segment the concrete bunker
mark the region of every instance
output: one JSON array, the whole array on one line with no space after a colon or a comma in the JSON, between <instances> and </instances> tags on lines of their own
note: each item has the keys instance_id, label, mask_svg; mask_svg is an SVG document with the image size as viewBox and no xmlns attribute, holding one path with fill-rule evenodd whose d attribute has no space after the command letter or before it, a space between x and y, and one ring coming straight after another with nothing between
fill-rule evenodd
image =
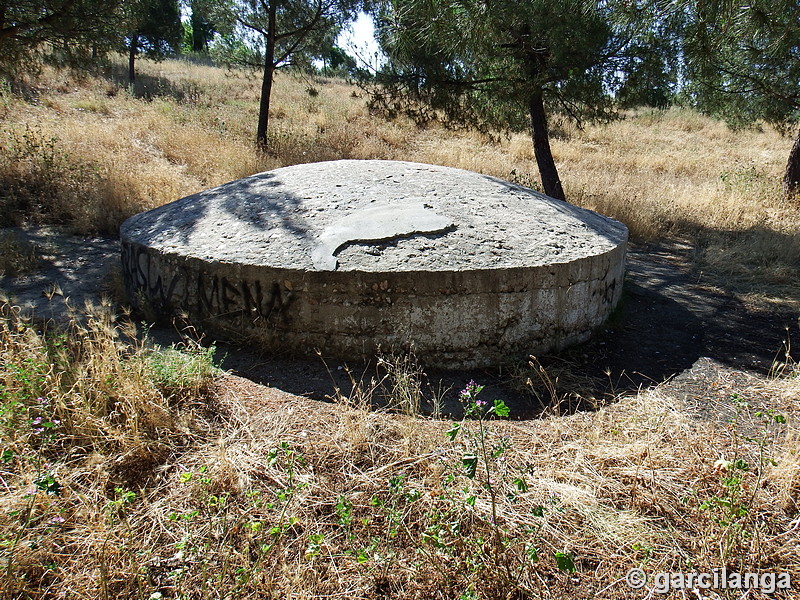
<instances>
[{"instance_id":1,"label":"concrete bunker","mask_svg":"<svg viewBox=\"0 0 800 600\"><path fill-rule=\"evenodd\" d=\"M326 356L355 359L412 345L425 365L447 368L486 366L558 349L583 341L607 318L621 297L628 229L619 222L500 179L458 169L406 162L344 160L291 166L237 180L131 217L120 228L125 285L134 305L145 301L166 317L181 312L213 338L246 340L269 352L309 356L318 349Z\"/></svg>"}]
</instances>

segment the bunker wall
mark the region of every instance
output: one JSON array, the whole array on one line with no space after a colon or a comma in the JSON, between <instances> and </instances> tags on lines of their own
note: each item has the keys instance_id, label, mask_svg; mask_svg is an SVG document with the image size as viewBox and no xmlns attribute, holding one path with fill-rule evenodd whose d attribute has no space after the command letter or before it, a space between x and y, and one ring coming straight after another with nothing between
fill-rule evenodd
<instances>
[{"instance_id":1,"label":"bunker wall","mask_svg":"<svg viewBox=\"0 0 800 600\"><path fill-rule=\"evenodd\" d=\"M122 239L123 280L134 305L152 307L165 318L183 313L211 339L236 339L253 343L266 351L290 355L308 355L319 349L326 356L353 360L372 356L378 351L404 350L412 344L418 357L426 365L447 368L483 367L559 349L585 340L607 319L621 297L624 274L625 243L606 252L569 262L534 267L459 271L373 273L346 271L306 271L202 260L166 253Z\"/></svg>"}]
</instances>

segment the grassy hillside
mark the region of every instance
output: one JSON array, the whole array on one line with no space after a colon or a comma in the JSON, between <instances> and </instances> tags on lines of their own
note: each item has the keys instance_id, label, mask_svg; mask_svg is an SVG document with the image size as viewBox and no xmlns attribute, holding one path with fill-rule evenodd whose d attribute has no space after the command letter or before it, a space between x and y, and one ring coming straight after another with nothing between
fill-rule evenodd
<instances>
[{"instance_id":1,"label":"grassy hillside","mask_svg":"<svg viewBox=\"0 0 800 600\"><path fill-rule=\"evenodd\" d=\"M50 71L28 89L28 101L4 94L0 132L0 183L3 220L22 220L37 212L47 219L65 222L77 230L113 232L124 217L205 188L260 171L296 163L345 158L401 159L463 168L535 185L538 180L530 139L524 134L484 136L473 132L449 132L436 127L420 129L402 118L389 122L369 113L359 91L341 81L280 74L275 86L268 155L259 155L253 144L259 81L214 68L173 61L155 64L143 62L141 79L133 96L120 82L121 68L112 69L104 77L79 79ZM779 182L791 142L769 129L737 131L687 110L673 109L665 112L643 111L606 126L587 126L583 131L557 118L553 119L555 156L570 201L623 220L637 240L653 240L667 235L688 237L696 248L702 270L739 278L742 287L779 285L768 292L796 297L797 266L800 262L799 206L782 201Z\"/></svg>"},{"instance_id":2,"label":"grassy hillside","mask_svg":"<svg viewBox=\"0 0 800 600\"><path fill-rule=\"evenodd\" d=\"M8 304L0 304L0 598L238 599L243 598L484 599L698 597L737 599L795 598L800 580L800 370L785 356L767 377L747 374L702 358L691 372L609 403L596 411L561 416L559 382L538 370L551 401L541 420L502 419L505 407L467 381L460 396L468 417L455 423L396 411L371 411L368 382L318 403L218 371L213 349L191 342L167 348L138 337L128 315L104 304L82 310L65 328L35 323ZM536 178L530 142L525 135L458 133L370 115L357 90L340 81L281 75L276 82L270 153L258 154L252 146L258 83L214 68L169 61L156 65L141 62L141 85L131 93L116 81L116 74L82 79L47 71L19 97L4 92L0 109L0 218L5 223L57 222L77 232L112 232L131 214L226 181L286 164L341 158L388 158L445 164L533 184ZM637 113L603 127L557 124L553 150L570 199L625 221L639 242L679 237L693 251L697 277L719 282L757 304L797 303L800 208L781 199L778 181L791 142L768 130L736 132L694 113L677 110ZM684 579L666 590L660 574L721 571L757 574L757 589L697 590ZM394 392L397 406L420 392L416 368L405 359L387 357L385 388ZM36 269L35 252L0 240L0 271ZM643 569L650 582L640 590L625 583L630 569ZM796 590L786 590L771 573L787 573Z\"/></svg>"}]
</instances>

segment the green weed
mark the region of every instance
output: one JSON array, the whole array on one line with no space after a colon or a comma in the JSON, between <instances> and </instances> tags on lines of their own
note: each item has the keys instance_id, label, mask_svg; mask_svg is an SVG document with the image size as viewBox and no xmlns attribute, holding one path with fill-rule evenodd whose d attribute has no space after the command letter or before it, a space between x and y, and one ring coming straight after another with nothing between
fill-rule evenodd
<instances>
[{"instance_id":1,"label":"green weed","mask_svg":"<svg viewBox=\"0 0 800 600\"><path fill-rule=\"evenodd\" d=\"M173 345L167 348L156 346L147 353L147 369L154 384L168 400L195 398L202 395L217 371L214 361L216 346L203 347L195 343L187 343L180 346Z\"/></svg>"}]
</instances>

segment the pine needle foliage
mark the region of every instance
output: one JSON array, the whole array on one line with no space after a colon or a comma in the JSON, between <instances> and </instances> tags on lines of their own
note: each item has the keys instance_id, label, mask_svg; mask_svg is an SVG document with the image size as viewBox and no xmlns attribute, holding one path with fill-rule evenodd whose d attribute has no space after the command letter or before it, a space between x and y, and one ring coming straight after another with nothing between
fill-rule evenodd
<instances>
[{"instance_id":1,"label":"pine needle foliage","mask_svg":"<svg viewBox=\"0 0 800 600\"><path fill-rule=\"evenodd\" d=\"M646 47L639 39L647 33L655 15L648 3L600 2L593 0L538 0L522 3L507 1L487 3L470 0L404 0L380 5L376 10L379 24L378 38L389 59L372 91L372 105L391 116L403 112L422 122L441 119L454 126L523 128L529 125L544 191L554 197L565 199L550 148L544 101L576 120L609 120L614 114L612 96L625 82L624 74L631 71Z\"/></svg>"}]
</instances>

